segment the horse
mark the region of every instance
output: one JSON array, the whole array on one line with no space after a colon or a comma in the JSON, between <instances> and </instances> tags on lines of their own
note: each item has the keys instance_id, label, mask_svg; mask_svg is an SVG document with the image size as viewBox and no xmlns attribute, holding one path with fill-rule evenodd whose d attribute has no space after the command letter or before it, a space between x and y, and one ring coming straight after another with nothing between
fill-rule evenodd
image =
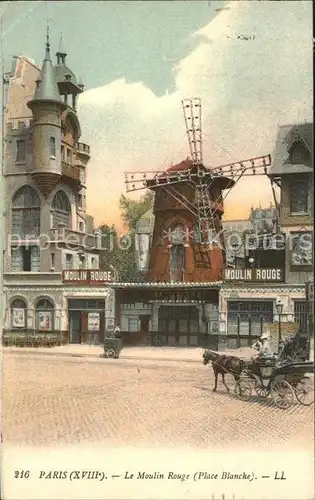
<instances>
[{"instance_id":1,"label":"horse","mask_svg":"<svg viewBox=\"0 0 315 500\"><path fill-rule=\"evenodd\" d=\"M225 374L228 373L232 374L237 384L239 384L240 376L242 372L246 367L246 363L242 360L234 356L230 356L218 353L214 351L206 350L203 354L203 364L206 365L211 361L215 377L215 384L213 392L216 392L217 388L218 379L218 375L221 374L223 383L229 393L229 389L225 382Z\"/></svg>"}]
</instances>

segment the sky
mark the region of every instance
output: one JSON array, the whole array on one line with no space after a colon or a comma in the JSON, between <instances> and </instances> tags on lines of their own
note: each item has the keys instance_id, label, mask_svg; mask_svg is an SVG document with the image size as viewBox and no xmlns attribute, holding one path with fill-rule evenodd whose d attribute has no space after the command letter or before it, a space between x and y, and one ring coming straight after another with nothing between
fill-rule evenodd
<instances>
[{"instance_id":1,"label":"sky","mask_svg":"<svg viewBox=\"0 0 315 500\"><path fill-rule=\"evenodd\" d=\"M3 2L2 47L5 64L9 68L12 55L25 55L40 65L43 58L47 17L50 21L52 50L57 51L61 32L68 55L67 64L85 84L85 92L80 96L78 110L82 131L81 140L90 144L92 157L88 166L87 207L98 225L104 222L120 224L118 200L121 193L125 193L124 171L161 170L186 158L189 152L181 103L182 98L198 97L202 100L203 154L205 164L210 167L272 153L278 125L312 120L312 1L195 1L81 1ZM269 181L263 177L239 180L225 200L225 219L247 218L251 206L268 206L273 199Z\"/></svg>"}]
</instances>

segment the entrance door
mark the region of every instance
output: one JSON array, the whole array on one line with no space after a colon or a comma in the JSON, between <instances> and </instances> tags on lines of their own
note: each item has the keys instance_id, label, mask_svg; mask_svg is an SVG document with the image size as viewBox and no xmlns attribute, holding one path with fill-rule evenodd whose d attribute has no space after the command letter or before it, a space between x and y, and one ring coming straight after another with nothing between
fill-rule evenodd
<instances>
[{"instance_id":1,"label":"entrance door","mask_svg":"<svg viewBox=\"0 0 315 500\"><path fill-rule=\"evenodd\" d=\"M167 336L167 343L173 345L188 345L192 343L194 346L197 341L197 338L199 330L199 310L194 306L161 306L159 309L159 332L163 335Z\"/></svg>"},{"instance_id":2,"label":"entrance door","mask_svg":"<svg viewBox=\"0 0 315 500\"><path fill-rule=\"evenodd\" d=\"M70 335L70 343L79 344L81 343L81 311L69 311L69 315Z\"/></svg>"}]
</instances>

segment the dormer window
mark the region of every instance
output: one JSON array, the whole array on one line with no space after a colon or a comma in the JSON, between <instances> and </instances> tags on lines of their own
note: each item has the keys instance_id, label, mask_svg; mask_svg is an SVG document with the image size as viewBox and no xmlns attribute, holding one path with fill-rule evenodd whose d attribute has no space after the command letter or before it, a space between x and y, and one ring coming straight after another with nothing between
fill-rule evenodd
<instances>
[{"instance_id":1,"label":"dormer window","mask_svg":"<svg viewBox=\"0 0 315 500\"><path fill-rule=\"evenodd\" d=\"M72 75L68 74L65 75L65 80L67 81L71 81Z\"/></svg>"},{"instance_id":2,"label":"dormer window","mask_svg":"<svg viewBox=\"0 0 315 500\"><path fill-rule=\"evenodd\" d=\"M289 154L290 163L295 164L304 164L308 165L310 157L309 153L303 143L299 141L300 142L295 142L290 149Z\"/></svg>"},{"instance_id":3,"label":"dormer window","mask_svg":"<svg viewBox=\"0 0 315 500\"><path fill-rule=\"evenodd\" d=\"M54 158L56 157L56 144L55 137L50 137L50 156Z\"/></svg>"},{"instance_id":4,"label":"dormer window","mask_svg":"<svg viewBox=\"0 0 315 500\"><path fill-rule=\"evenodd\" d=\"M309 194L309 183L307 178L301 176L299 180L295 181L290 184L290 211L291 215L303 215L308 214Z\"/></svg>"}]
</instances>

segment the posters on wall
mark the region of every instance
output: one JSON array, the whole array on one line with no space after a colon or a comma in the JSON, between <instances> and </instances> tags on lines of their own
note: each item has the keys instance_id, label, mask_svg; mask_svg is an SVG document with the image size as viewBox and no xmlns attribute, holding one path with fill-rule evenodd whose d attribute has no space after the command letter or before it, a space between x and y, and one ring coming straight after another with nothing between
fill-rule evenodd
<instances>
[{"instance_id":1,"label":"posters on wall","mask_svg":"<svg viewBox=\"0 0 315 500\"><path fill-rule=\"evenodd\" d=\"M106 321L106 330L109 331L113 331L114 329L114 318L107 318Z\"/></svg>"},{"instance_id":2,"label":"posters on wall","mask_svg":"<svg viewBox=\"0 0 315 500\"><path fill-rule=\"evenodd\" d=\"M100 313L96 312L89 312L88 315L88 331L91 332L99 331L100 329Z\"/></svg>"},{"instance_id":3,"label":"posters on wall","mask_svg":"<svg viewBox=\"0 0 315 500\"><path fill-rule=\"evenodd\" d=\"M12 309L12 327L15 328L24 328L25 326L25 309L23 308L16 308Z\"/></svg>"},{"instance_id":4,"label":"posters on wall","mask_svg":"<svg viewBox=\"0 0 315 500\"><path fill-rule=\"evenodd\" d=\"M42 311L38 312L38 329L41 331L48 331L52 330L52 312L50 311Z\"/></svg>"}]
</instances>

